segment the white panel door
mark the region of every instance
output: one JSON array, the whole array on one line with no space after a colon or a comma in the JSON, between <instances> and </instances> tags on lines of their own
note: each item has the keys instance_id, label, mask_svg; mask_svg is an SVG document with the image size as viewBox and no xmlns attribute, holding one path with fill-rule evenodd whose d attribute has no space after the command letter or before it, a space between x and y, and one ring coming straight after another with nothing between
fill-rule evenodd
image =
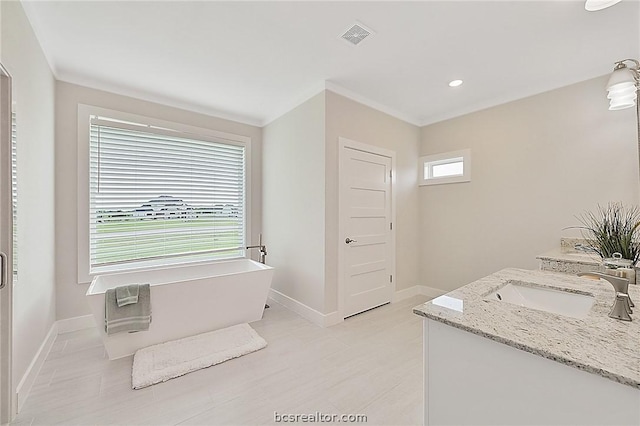
<instances>
[{"instance_id":1,"label":"white panel door","mask_svg":"<svg viewBox=\"0 0 640 426\"><path fill-rule=\"evenodd\" d=\"M343 275L342 279L344 302L343 316L347 317L381 305L391 301L393 290L391 272L392 261L391 238L391 219L392 159L388 157L351 148L344 146L341 153L340 190L342 231L341 242L344 246L342 264Z\"/></svg>"}]
</instances>

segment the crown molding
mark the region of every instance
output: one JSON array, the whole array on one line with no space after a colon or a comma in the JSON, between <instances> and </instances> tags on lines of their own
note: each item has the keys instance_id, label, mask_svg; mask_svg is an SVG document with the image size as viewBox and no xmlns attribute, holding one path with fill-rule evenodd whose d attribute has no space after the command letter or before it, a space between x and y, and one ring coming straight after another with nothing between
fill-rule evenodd
<instances>
[{"instance_id":1,"label":"crown molding","mask_svg":"<svg viewBox=\"0 0 640 426\"><path fill-rule=\"evenodd\" d=\"M329 81L325 81L325 89L340 95L376 110L384 113L411 124L420 127L420 121L418 118L389 107L378 102L372 100L351 90L339 85L339 84Z\"/></svg>"},{"instance_id":2,"label":"crown molding","mask_svg":"<svg viewBox=\"0 0 640 426\"><path fill-rule=\"evenodd\" d=\"M57 80L68 83L82 86L114 94L133 98L162 105L226 120L257 127L262 127L262 121L258 119L228 112L217 109L180 100L131 88L127 88L102 82L94 79L83 76L68 73L60 72Z\"/></svg>"},{"instance_id":3,"label":"crown molding","mask_svg":"<svg viewBox=\"0 0 640 426\"><path fill-rule=\"evenodd\" d=\"M46 48L46 38L42 33L41 29L42 27L37 18L37 13L34 12L33 7L34 9L33 1L18 0L23 10L39 45L40 49L44 56L54 77L57 79L57 71L54 60L49 49Z\"/></svg>"},{"instance_id":4,"label":"crown molding","mask_svg":"<svg viewBox=\"0 0 640 426\"><path fill-rule=\"evenodd\" d=\"M315 96L325 90L325 81L320 81L307 89L299 93L288 101L276 108L274 113L261 122L261 126L264 127L270 124Z\"/></svg>"},{"instance_id":5,"label":"crown molding","mask_svg":"<svg viewBox=\"0 0 640 426\"><path fill-rule=\"evenodd\" d=\"M279 111L272 115L262 123L263 127L271 123L299 106L323 91L327 90L347 98L351 100L379 111L416 126L420 126L420 121L415 117L411 116L372 100L340 85L330 81L327 80L318 82L289 101L276 110Z\"/></svg>"}]
</instances>

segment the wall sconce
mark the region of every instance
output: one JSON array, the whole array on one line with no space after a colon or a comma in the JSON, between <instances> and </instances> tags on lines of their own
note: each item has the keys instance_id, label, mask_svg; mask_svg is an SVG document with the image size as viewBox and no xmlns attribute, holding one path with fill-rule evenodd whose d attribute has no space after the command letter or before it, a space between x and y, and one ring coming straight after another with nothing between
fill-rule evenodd
<instances>
[{"instance_id":1,"label":"wall sconce","mask_svg":"<svg viewBox=\"0 0 640 426\"><path fill-rule=\"evenodd\" d=\"M640 91L640 65L639 61L632 59L627 59L616 62L613 72L610 77L606 87L610 103L609 110L620 110L636 106L636 118L637 126L639 171L640 169L640 104L638 104L638 94Z\"/></svg>"},{"instance_id":2,"label":"wall sconce","mask_svg":"<svg viewBox=\"0 0 640 426\"><path fill-rule=\"evenodd\" d=\"M631 59L627 59L616 62L614 70L606 86L610 103L609 110L619 110L635 106L637 101L640 79L640 64L637 60ZM626 63L633 63L633 65L629 65Z\"/></svg>"},{"instance_id":3,"label":"wall sconce","mask_svg":"<svg viewBox=\"0 0 640 426\"><path fill-rule=\"evenodd\" d=\"M585 5L585 9L592 12L601 10L607 8L616 4L622 0L586 0Z\"/></svg>"}]
</instances>

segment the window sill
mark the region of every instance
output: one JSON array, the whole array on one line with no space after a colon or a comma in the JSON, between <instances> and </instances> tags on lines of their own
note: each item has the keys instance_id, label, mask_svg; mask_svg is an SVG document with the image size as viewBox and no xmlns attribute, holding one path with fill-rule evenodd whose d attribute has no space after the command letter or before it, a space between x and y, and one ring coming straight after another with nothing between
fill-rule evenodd
<instances>
[{"instance_id":1,"label":"window sill","mask_svg":"<svg viewBox=\"0 0 640 426\"><path fill-rule=\"evenodd\" d=\"M190 260L185 260L168 263L159 261L139 262L134 265L114 265L95 268L92 268L89 274L89 280L83 284L90 283L97 275L106 275L130 272L139 272L162 269L167 269L176 267L193 266L199 265L214 264L222 262L250 258L247 256L237 256L222 259Z\"/></svg>"},{"instance_id":2,"label":"window sill","mask_svg":"<svg viewBox=\"0 0 640 426\"><path fill-rule=\"evenodd\" d=\"M462 183L471 181L470 177L462 176L457 176L453 177L433 178L424 180L419 183L419 186L425 186L445 184Z\"/></svg>"}]
</instances>

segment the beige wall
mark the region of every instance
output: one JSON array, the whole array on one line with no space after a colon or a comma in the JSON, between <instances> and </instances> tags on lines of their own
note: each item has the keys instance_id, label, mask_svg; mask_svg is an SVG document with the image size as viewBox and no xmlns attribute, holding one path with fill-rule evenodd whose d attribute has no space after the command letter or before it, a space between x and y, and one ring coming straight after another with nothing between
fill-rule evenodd
<instances>
[{"instance_id":1,"label":"beige wall","mask_svg":"<svg viewBox=\"0 0 640 426\"><path fill-rule=\"evenodd\" d=\"M343 137L394 151L397 155L397 179L396 192L397 214L395 227L397 234L397 262L396 289L400 290L418 284L419 237L416 231L418 224L417 175L416 160L419 148L419 128L383 113L329 91L324 91L264 128L263 185L264 194L263 223L265 241L269 248L269 263L277 269L272 288L326 315L338 310L338 278L337 273L338 251L338 138Z\"/></svg>"},{"instance_id":2,"label":"beige wall","mask_svg":"<svg viewBox=\"0 0 640 426\"><path fill-rule=\"evenodd\" d=\"M56 171L55 175L56 205L56 249L57 319L64 319L89 314L89 308L84 296L88 285L78 285L77 274L77 125L78 104L85 104L166 120L183 124L252 137L252 207L251 222L252 238L255 242L260 231L261 203L261 132L260 128L114 94L58 81L56 85L55 117L56 123Z\"/></svg>"},{"instance_id":3,"label":"beige wall","mask_svg":"<svg viewBox=\"0 0 640 426\"><path fill-rule=\"evenodd\" d=\"M263 158L263 219L264 241L268 248L267 264L276 267L272 288L287 296L296 300L321 313L325 313L325 196L324 156L325 148L325 93L320 93L263 128L264 149Z\"/></svg>"},{"instance_id":4,"label":"beige wall","mask_svg":"<svg viewBox=\"0 0 640 426\"><path fill-rule=\"evenodd\" d=\"M18 385L55 320L54 207L54 78L20 2L1 2L2 16L1 28L2 52L1 61L12 76L17 125L18 211L18 280L14 287L13 360L14 386Z\"/></svg>"},{"instance_id":5,"label":"beige wall","mask_svg":"<svg viewBox=\"0 0 640 426\"><path fill-rule=\"evenodd\" d=\"M421 156L471 147L472 157L472 182L420 187L418 191L420 200L421 276L423 285L450 290L505 267L538 268L535 256L558 246L563 227L579 225L574 216L610 201L620 201L637 204L639 200L638 157L634 110L608 111L605 87L606 77L601 77L422 128Z\"/></svg>"},{"instance_id":6,"label":"beige wall","mask_svg":"<svg viewBox=\"0 0 640 426\"><path fill-rule=\"evenodd\" d=\"M418 211L417 184L418 174L416 161L419 149L420 128L332 92L326 91L326 259L326 312L337 311L337 264L338 258L337 254L339 237L338 232L338 200L339 194L338 179L339 151L338 138L342 137L394 151L396 155L396 222L394 226L396 234L396 275L395 279L396 291L420 284L418 263L420 250Z\"/></svg>"}]
</instances>

